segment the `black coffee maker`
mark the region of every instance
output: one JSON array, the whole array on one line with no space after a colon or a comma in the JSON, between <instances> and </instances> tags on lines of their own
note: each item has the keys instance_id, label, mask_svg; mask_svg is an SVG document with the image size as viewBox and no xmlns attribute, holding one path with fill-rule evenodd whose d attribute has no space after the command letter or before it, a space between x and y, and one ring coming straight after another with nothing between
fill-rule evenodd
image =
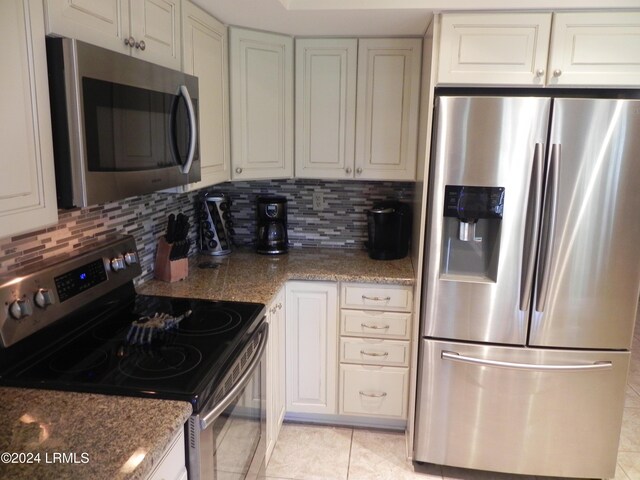
<instances>
[{"instance_id":1,"label":"black coffee maker","mask_svg":"<svg viewBox=\"0 0 640 480\"><path fill-rule=\"evenodd\" d=\"M396 201L386 201L375 204L372 209L367 211L368 231L368 239L367 248L370 258L381 260L390 260L403 258L407 255L411 233L411 209L407 204Z\"/></svg>"},{"instance_id":2,"label":"black coffee maker","mask_svg":"<svg viewBox=\"0 0 640 480\"><path fill-rule=\"evenodd\" d=\"M278 196L263 196L257 198L257 252L263 254L282 254L287 253L288 249L287 220L287 198Z\"/></svg>"}]
</instances>

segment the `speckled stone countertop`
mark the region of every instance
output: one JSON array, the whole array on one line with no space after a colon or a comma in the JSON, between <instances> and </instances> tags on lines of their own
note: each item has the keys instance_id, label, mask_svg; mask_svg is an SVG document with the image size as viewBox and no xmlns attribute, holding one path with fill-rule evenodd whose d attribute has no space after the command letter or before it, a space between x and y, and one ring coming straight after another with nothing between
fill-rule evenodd
<instances>
[{"instance_id":1,"label":"speckled stone countertop","mask_svg":"<svg viewBox=\"0 0 640 480\"><path fill-rule=\"evenodd\" d=\"M47 479L137 480L146 478L157 464L170 441L191 415L191 405L186 402L40 390L9 388L0 388L0 454L7 452L40 454L39 463L10 463L0 462L0 479L27 480ZM66 458L77 463L52 463L56 458L55 453L76 454Z\"/></svg>"},{"instance_id":2,"label":"speckled stone countertop","mask_svg":"<svg viewBox=\"0 0 640 480\"><path fill-rule=\"evenodd\" d=\"M169 283L153 280L145 283L138 288L138 292L142 294L219 300L254 302L268 304L287 280L315 280L414 285L414 272L409 258L387 261L371 260L365 251L357 250L304 248L306 249L292 249L285 255L260 255L248 250L237 250L224 257L218 257L199 255L189 261L189 276L183 281ZM202 263L216 264L216 268L199 268Z\"/></svg>"}]
</instances>

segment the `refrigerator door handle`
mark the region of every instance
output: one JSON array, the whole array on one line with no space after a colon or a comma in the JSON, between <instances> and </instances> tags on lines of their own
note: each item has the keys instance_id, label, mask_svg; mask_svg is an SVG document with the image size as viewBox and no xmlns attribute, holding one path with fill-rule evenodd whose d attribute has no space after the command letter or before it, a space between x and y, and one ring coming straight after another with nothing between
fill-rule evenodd
<instances>
[{"instance_id":1,"label":"refrigerator door handle","mask_svg":"<svg viewBox=\"0 0 640 480\"><path fill-rule=\"evenodd\" d=\"M522 258L519 309L525 311L529 310L535 266L536 247L538 242L539 222L542 199L543 155L543 144L537 143L535 144L527 208L523 251Z\"/></svg>"},{"instance_id":2,"label":"refrigerator door handle","mask_svg":"<svg viewBox=\"0 0 640 480\"><path fill-rule=\"evenodd\" d=\"M559 184L559 170L561 158L561 144L552 144L550 158L547 174L545 189L545 198L543 210L543 226L540 256L538 283L536 287L536 312L544 312L549 284L553 249L552 244L555 233Z\"/></svg>"},{"instance_id":3,"label":"refrigerator door handle","mask_svg":"<svg viewBox=\"0 0 640 480\"><path fill-rule=\"evenodd\" d=\"M441 353L441 359L457 362L476 365L520 370L539 371L575 371L594 370L598 371L611 369L613 365L611 361L599 361L587 364L575 364L571 365L557 364L536 364L518 363L484 359L461 355L457 352L443 351Z\"/></svg>"}]
</instances>

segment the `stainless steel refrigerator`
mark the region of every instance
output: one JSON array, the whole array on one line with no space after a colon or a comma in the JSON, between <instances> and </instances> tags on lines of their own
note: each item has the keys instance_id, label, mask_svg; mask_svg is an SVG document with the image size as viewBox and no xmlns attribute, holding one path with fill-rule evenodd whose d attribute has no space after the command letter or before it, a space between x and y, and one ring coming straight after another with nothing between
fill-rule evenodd
<instances>
[{"instance_id":1,"label":"stainless steel refrigerator","mask_svg":"<svg viewBox=\"0 0 640 480\"><path fill-rule=\"evenodd\" d=\"M614 477L633 331L640 285L640 100L567 98L464 96L437 96L431 166L419 364L414 460L484 470L524 474L600 478Z\"/></svg>"}]
</instances>

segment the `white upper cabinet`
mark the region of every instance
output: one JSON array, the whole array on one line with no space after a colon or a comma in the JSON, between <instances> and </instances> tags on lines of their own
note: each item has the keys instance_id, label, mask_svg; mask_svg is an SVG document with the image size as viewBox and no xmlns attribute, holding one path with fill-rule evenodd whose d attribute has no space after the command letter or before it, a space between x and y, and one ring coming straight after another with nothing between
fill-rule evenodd
<instances>
[{"instance_id":1,"label":"white upper cabinet","mask_svg":"<svg viewBox=\"0 0 640 480\"><path fill-rule=\"evenodd\" d=\"M552 33L548 77L548 84L561 86L570 85L610 85L636 87L640 86L640 12L582 12L578 13L555 13Z\"/></svg>"},{"instance_id":2,"label":"white upper cabinet","mask_svg":"<svg viewBox=\"0 0 640 480\"><path fill-rule=\"evenodd\" d=\"M546 70L548 46L552 13L505 13L475 14L446 14L442 16L438 73L438 84L506 84L540 86L544 85Z\"/></svg>"},{"instance_id":3,"label":"white upper cabinet","mask_svg":"<svg viewBox=\"0 0 640 480\"><path fill-rule=\"evenodd\" d=\"M293 174L293 39L287 36L261 32L238 28L229 28L230 48L231 148L232 179L239 180L270 178L290 178Z\"/></svg>"},{"instance_id":4,"label":"white upper cabinet","mask_svg":"<svg viewBox=\"0 0 640 480\"><path fill-rule=\"evenodd\" d=\"M295 135L296 139L295 162L296 177L305 178L330 178L334 179L353 178L354 164L356 97L357 39L297 39L296 44L296 99L295 103L296 115Z\"/></svg>"},{"instance_id":5,"label":"white upper cabinet","mask_svg":"<svg viewBox=\"0 0 640 480\"><path fill-rule=\"evenodd\" d=\"M414 180L416 164L418 115L420 95L421 39L359 39L356 120L355 178L374 180Z\"/></svg>"},{"instance_id":6,"label":"white upper cabinet","mask_svg":"<svg viewBox=\"0 0 640 480\"><path fill-rule=\"evenodd\" d=\"M553 86L638 87L640 83L640 12L569 12L563 13L536 13L442 14L438 74L438 83L442 85L451 84Z\"/></svg>"},{"instance_id":7,"label":"white upper cabinet","mask_svg":"<svg viewBox=\"0 0 640 480\"><path fill-rule=\"evenodd\" d=\"M57 221L57 205L56 198L45 44L44 14L42 3L27 0L0 1L0 29L4 35L3 47L0 51L0 63L7 68L0 78L0 100L2 104L0 138L3 151L0 160L0 238L50 225Z\"/></svg>"},{"instance_id":8,"label":"white upper cabinet","mask_svg":"<svg viewBox=\"0 0 640 480\"><path fill-rule=\"evenodd\" d=\"M197 189L230 180L230 158L228 82L227 30L224 25L198 7L187 1L183 1L182 27L183 41L183 71L188 74L197 76L199 80L199 149L201 164L201 181L184 187L182 191Z\"/></svg>"},{"instance_id":9,"label":"white upper cabinet","mask_svg":"<svg viewBox=\"0 0 640 480\"><path fill-rule=\"evenodd\" d=\"M313 178L387 180L414 180L415 176L421 55L421 39L386 39L296 39L296 177Z\"/></svg>"},{"instance_id":10,"label":"white upper cabinet","mask_svg":"<svg viewBox=\"0 0 640 480\"><path fill-rule=\"evenodd\" d=\"M47 33L73 38L108 49L136 56L147 61L178 70L181 68L181 42L180 0L45 0Z\"/></svg>"}]
</instances>

